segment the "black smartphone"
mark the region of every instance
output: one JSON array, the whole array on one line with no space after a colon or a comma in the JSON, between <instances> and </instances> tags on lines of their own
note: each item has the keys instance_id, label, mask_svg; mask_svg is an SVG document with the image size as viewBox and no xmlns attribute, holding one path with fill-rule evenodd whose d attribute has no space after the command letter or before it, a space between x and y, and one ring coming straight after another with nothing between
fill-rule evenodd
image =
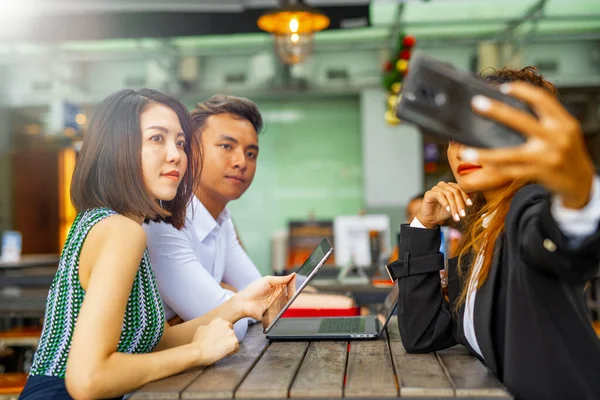
<instances>
[{"instance_id":1,"label":"black smartphone","mask_svg":"<svg viewBox=\"0 0 600 400\"><path fill-rule=\"evenodd\" d=\"M415 54L411 59L409 71L403 82L402 94L395 110L398 118L417 125L422 132L444 139L449 139L469 146L487 148L511 147L524 143L526 139L519 133L502 124L475 114L471 107L471 99L478 94L500 101L533 114L530 108L522 101L498 91L495 87L468 73L457 69L449 64L421 54Z\"/></svg>"}]
</instances>

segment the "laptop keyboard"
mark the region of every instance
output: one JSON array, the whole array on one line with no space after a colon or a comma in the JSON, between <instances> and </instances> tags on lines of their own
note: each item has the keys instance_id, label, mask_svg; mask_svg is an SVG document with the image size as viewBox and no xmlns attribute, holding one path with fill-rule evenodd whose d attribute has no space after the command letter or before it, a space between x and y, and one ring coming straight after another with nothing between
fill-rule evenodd
<instances>
[{"instance_id":1,"label":"laptop keyboard","mask_svg":"<svg viewBox=\"0 0 600 400\"><path fill-rule=\"evenodd\" d=\"M321 323L319 327L318 333L361 333L365 331L365 319L360 317L355 318L346 318L324 319Z\"/></svg>"}]
</instances>

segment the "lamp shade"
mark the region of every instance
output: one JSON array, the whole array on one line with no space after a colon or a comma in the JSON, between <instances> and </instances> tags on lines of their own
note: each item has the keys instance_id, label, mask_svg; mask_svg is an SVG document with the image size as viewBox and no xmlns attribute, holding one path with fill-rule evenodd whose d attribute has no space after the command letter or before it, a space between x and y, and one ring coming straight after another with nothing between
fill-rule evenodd
<instances>
[{"instance_id":1,"label":"lamp shade","mask_svg":"<svg viewBox=\"0 0 600 400\"><path fill-rule=\"evenodd\" d=\"M257 24L260 29L275 35L291 34L295 33L297 34L314 33L325 29L330 25L330 20L326 15L319 11L303 4L304 3L286 5L282 8L267 12L258 19Z\"/></svg>"},{"instance_id":2,"label":"lamp shade","mask_svg":"<svg viewBox=\"0 0 600 400\"><path fill-rule=\"evenodd\" d=\"M282 8L267 12L258 19L257 24L260 29L273 34L274 38L275 51L280 59L287 64L296 64L301 62L307 58L312 52L314 47L314 38L313 33L326 29L330 23L329 17L319 11L307 6L301 0L297 3L293 4L285 4Z\"/></svg>"}]
</instances>

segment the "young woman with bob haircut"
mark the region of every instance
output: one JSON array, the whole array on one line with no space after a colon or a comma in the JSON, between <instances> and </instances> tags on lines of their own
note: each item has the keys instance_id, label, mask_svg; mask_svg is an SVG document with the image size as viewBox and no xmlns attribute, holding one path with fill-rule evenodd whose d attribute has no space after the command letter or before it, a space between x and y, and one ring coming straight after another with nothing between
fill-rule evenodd
<instances>
[{"instance_id":1,"label":"young woman with bob haircut","mask_svg":"<svg viewBox=\"0 0 600 400\"><path fill-rule=\"evenodd\" d=\"M398 281L400 297L398 321L403 343L407 351L416 353L436 351L461 343L486 364L517 399L600 400L600 344L589 319L584 298L585 284L597 274L600 263L600 180L585 146L580 126L558 101L556 88L529 66L521 70L500 70L485 79L492 84L501 85L500 90L524 101L531 107L535 116L491 99L479 96L473 98L472 105L475 112L506 125L523 134L528 139L524 145L502 149L473 149L452 141L448 149L448 159L457 183L440 182L425 194L421 208L410 225L402 225L399 260L389 266L392 274ZM440 286L439 270L444 269L443 258L438 251L440 244L440 223L449 218L464 222L465 228L457 257L448 261L448 302L444 298Z\"/></svg>"},{"instance_id":2,"label":"young woman with bob haircut","mask_svg":"<svg viewBox=\"0 0 600 400\"><path fill-rule=\"evenodd\" d=\"M67 238L47 300L43 330L26 386L20 399L79 399L118 398L151 381L175 374L192 367L210 364L236 351L239 345L231 324L244 317L259 319L275 291L287 287L294 291L295 276L266 277L251 285L211 312L175 327L166 324L163 307L149 260L142 223L147 220L161 221L180 229L184 226L186 207L193 193L196 176L199 146L195 139L193 122L184 106L171 97L149 89L123 90L108 97L101 103L92 119L79 156L72 181L71 196L78 213Z\"/></svg>"}]
</instances>

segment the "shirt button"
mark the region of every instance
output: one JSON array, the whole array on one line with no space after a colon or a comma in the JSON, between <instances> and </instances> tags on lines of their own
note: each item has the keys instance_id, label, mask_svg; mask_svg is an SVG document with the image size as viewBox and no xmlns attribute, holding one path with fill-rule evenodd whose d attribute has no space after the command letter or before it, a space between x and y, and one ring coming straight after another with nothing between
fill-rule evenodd
<instances>
[{"instance_id":1,"label":"shirt button","mask_svg":"<svg viewBox=\"0 0 600 400\"><path fill-rule=\"evenodd\" d=\"M543 242L543 246L546 250L550 252L554 252L557 250L557 246L556 245L553 241L549 239L545 239Z\"/></svg>"}]
</instances>

